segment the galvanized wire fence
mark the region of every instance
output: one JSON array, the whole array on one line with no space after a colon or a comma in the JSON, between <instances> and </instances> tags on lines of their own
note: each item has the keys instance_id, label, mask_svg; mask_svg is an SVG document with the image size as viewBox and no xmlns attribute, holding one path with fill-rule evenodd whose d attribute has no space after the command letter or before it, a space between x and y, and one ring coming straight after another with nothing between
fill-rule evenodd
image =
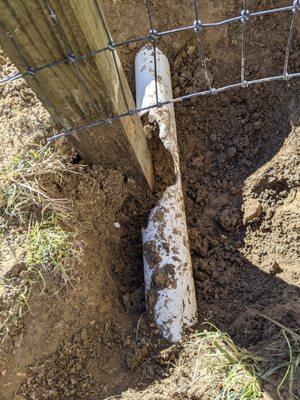
<instances>
[{"instance_id":1,"label":"galvanized wire fence","mask_svg":"<svg viewBox=\"0 0 300 400\"><path fill-rule=\"evenodd\" d=\"M259 11L248 11L248 0L242 0L242 8L240 14L230 18L214 22L205 23L201 21L198 0L192 0L195 19L192 24L170 30L160 31L155 28L150 0L145 0L145 7L148 17L150 30L148 34L118 42L114 42L110 34L98 0L93 0L106 34L107 46L82 54L74 54L57 17L47 0L42 0L50 18L54 23L65 49L65 57L40 66L33 66L28 64L13 34L4 26L8 36L12 44L26 67L25 71L16 73L10 76L6 76L0 80L0 86L25 77L32 78L41 91L55 121L60 125L60 120L51 102L39 81L39 72L63 64L69 64L74 70L92 105L99 115L100 110L78 66L81 61L94 57L104 52L111 52L126 110L120 114L113 115L78 126L63 130L49 138L50 142L54 140L80 132L101 125L112 124L115 120L137 114L143 111L173 103L179 102L196 97L210 95L216 95L231 89L244 88L254 85L276 81L286 81L296 78L300 78L300 72L289 73L289 63L293 37L296 26L296 17L300 9L300 0L293 0L289 6L281 7ZM157 43L160 38L178 33L189 32L194 32L197 45L198 56L203 68L207 89L179 96L162 102L159 98L157 68ZM256 79L246 80L245 76L246 62L246 44L247 26L250 19L260 16L283 13L290 16L290 27L282 70L283 74ZM128 104L120 75L116 54L118 48L135 43L148 41L152 42L156 93L156 100L155 104L142 108L130 108ZM204 29L210 29L236 23L242 23L242 29L240 50L241 54L240 81L221 87L213 87L210 77L201 37Z\"/></svg>"}]
</instances>

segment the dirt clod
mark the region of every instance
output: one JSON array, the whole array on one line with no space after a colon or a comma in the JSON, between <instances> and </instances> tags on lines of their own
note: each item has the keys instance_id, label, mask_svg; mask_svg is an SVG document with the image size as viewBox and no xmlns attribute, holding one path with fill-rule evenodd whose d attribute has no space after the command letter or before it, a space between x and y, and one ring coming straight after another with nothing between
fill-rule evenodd
<instances>
[{"instance_id":1,"label":"dirt clod","mask_svg":"<svg viewBox=\"0 0 300 400\"><path fill-rule=\"evenodd\" d=\"M245 225L247 225L247 224L255 219L257 219L260 217L262 210L262 208L258 200L249 198L244 204L244 216L243 220Z\"/></svg>"}]
</instances>

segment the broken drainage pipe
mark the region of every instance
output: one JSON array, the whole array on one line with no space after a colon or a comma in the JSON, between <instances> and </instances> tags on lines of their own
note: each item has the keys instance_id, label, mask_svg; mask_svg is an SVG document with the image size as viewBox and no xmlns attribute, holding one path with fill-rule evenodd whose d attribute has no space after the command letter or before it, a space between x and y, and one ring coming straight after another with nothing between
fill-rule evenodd
<instances>
[{"instance_id":1,"label":"broken drainage pipe","mask_svg":"<svg viewBox=\"0 0 300 400\"><path fill-rule=\"evenodd\" d=\"M174 163L175 183L167 188L155 207L151 211L146 229L142 231L145 289L147 310L164 337L174 342L180 341L185 328L194 324L197 319L197 310L196 299L188 237L185 211L180 170L179 153L177 139L174 104L169 104L159 108L152 108L149 112L149 122L158 122L159 130L159 136L163 144L171 155ZM154 50L152 45L146 45L137 54L135 64L137 108L141 108L156 104L156 87L159 103L172 99L172 90L170 68L166 56L156 47L157 79L157 87L155 81ZM147 111L140 113L145 115Z\"/></svg>"}]
</instances>

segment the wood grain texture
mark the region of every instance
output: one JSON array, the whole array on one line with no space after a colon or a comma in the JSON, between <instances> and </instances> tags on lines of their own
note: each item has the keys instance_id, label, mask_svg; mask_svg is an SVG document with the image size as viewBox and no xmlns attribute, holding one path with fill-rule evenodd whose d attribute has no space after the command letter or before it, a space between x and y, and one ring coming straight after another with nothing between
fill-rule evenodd
<instances>
[{"instance_id":1,"label":"wood grain texture","mask_svg":"<svg viewBox=\"0 0 300 400\"><path fill-rule=\"evenodd\" d=\"M30 67L36 68L56 60L65 59L70 52L79 56L107 46L108 38L97 9L93 0L0 0L0 45L22 73ZM75 63L66 62L38 72L34 75L25 78L49 112L65 130L127 111L111 50L106 51ZM69 139L86 162L101 164L107 167L116 168L142 181L146 181L152 188L153 176L151 157L140 120L136 115L118 120L109 126L99 126L73 135ZM117 53L115 53L128 106L134 109L134 102ZM48 5L56 15L56 20L50 17ZM16 49L8 32L17 44Z\"/></svg>"}]
</instances>

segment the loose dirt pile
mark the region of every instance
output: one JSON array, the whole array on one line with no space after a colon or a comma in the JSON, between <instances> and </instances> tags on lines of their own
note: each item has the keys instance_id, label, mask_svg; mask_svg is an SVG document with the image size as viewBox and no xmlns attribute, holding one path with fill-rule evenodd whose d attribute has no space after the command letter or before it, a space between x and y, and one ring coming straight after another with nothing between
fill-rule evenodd
<instances>
[{"instance_id":1,"label":"loose dirt pile","mask_svg":"<svg viewBox=\"0 0 300 400\"><path fill-rule=\"evenodd\" d=\"M202 330L201 322L209 321L231 335L236 345L261 352L280 329L257 313L265 314L296 331L300 322L299 281L299 144L300 83L296 81L275 83L198 99L176 105L176 114L190 243L198 299L199 324L195 329ZM113 170L105 170L98 166L85 166L78 156L64 148L73 161L76 173L67 174L64 185L60 186L49 180L48 187L60 198L67 198L74 213L66 229L73 230L82 246L81 258L71 274L73 287L69 286L54 295L55 283L49 281L42 296L40 284L35 288L18 329L9 336L3 348L0 381L0 400L49 399L99 400L122 394L124 399L212 399L221 383L209 381L201 374L196 387L189 384L195 377L195 362L203 373L208 366L201 363L208 351L207 341L202 349L193 335L180 346L169 346L158 339L145 314L141 242L141 230L155 201L155 196L148 193L131 178ZM271 16L263 19L250 26L247 47L247 77L259 77L282 72L284 50L289 24L287 18ZM28 122L29 111L33 109L42 118L43 126L48 120L47 115L23 82L1 92L1 121L12 121L1 132L4 153L18 152L20 139L27 127L26 146L33 140L39 140L50 133L51 126L36 135L38 126ZM211 81L217 86L238 80L240 54L237 50L240 27L233 26L204 35ZM177 96L206 86L193 35L186 35L182 41L161 43L161 48L168 48L172 65L174 92ZM239 8L235 2L230 2L225 12L208 7L205 12L212 19L234 15ZM299 45L295 39L292 46L290 71L300 71ZM122 53L129 73L133 77L133 50ZM275 377L265 388L275 400L278 381ZM172 20L182 23L193 15L190 11ZM162 6L155 2L154 9L157 18ZM128 11L133 10L134 3L128 0ZM190 9L186 2L182 2L182 10ZM273 1L259 7L274 7ZM272 32L272 42L265 33ZM6 61L1 61L2 67L7 68ZM294 399L300 392L296 386ZM141 28L134 26L135 34Z\"/></svg>"}]
</instances>

